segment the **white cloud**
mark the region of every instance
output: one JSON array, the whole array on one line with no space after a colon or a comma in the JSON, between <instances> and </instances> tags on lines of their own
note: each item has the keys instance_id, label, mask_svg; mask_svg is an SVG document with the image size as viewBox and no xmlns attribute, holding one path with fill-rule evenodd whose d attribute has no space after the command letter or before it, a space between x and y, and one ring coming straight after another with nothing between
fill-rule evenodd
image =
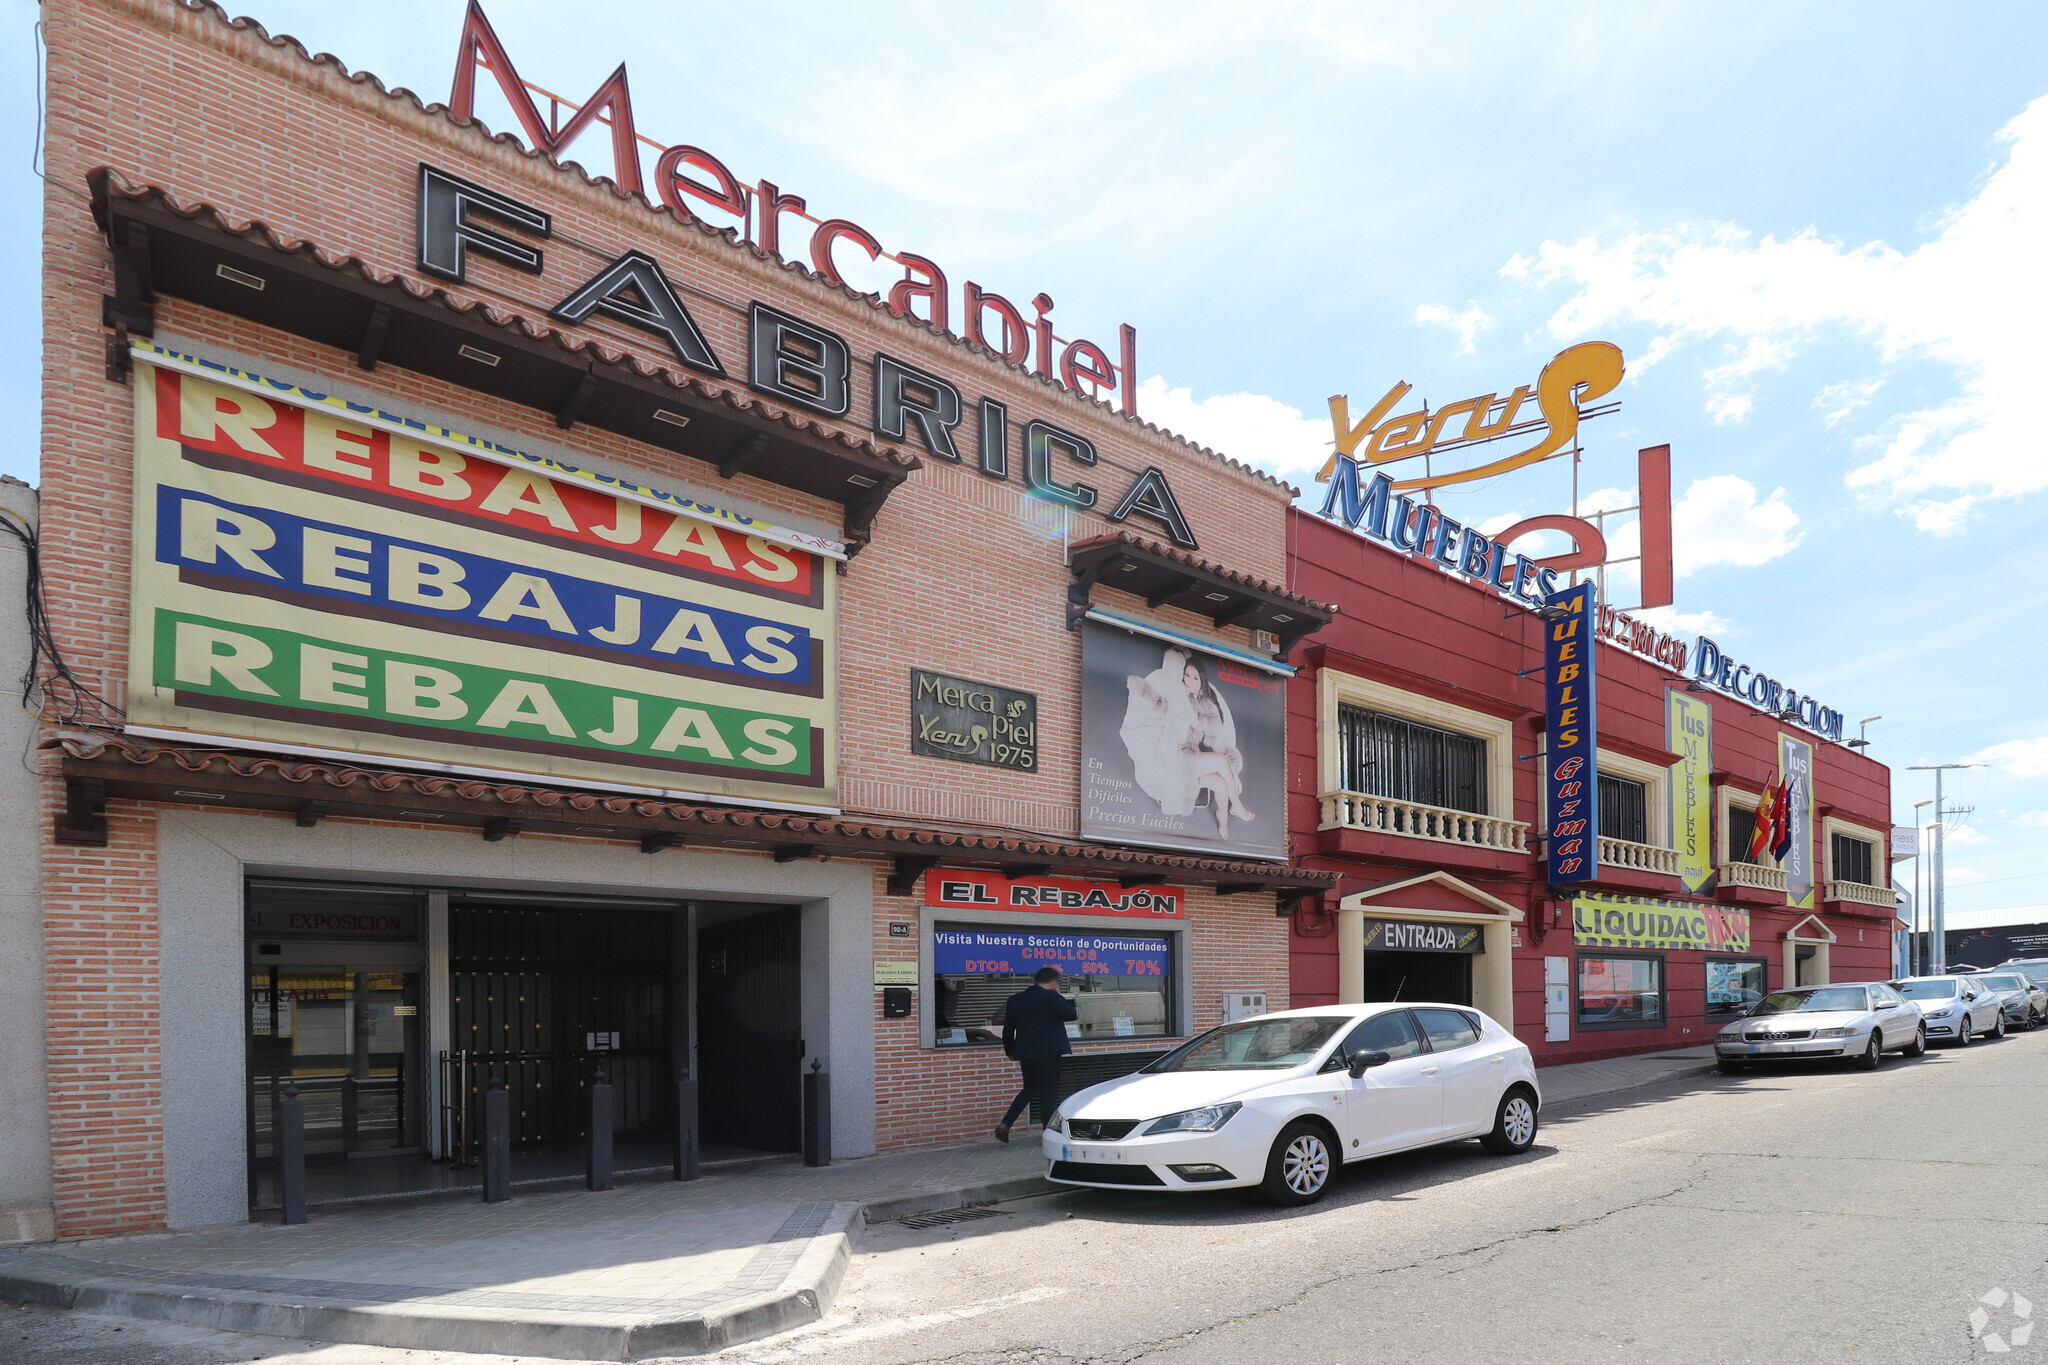
<instances>
[{"instance_id":1,"label":"white cloud","mask_svg":"<svg viewBox=\"0 0 2048 1365\"><path fill-rule=\"evenodd\" d=\"M1422 304L1416 309L1413 320L1417 324L1441 326L1456 332L1460 339L1459 354L1473 354L1476 335L1494 326L1496 320L1477 301L1469 300L1465 309L1454 312L1447 305L1434 303Z\"/></svg>"},{"instance_id":2,"label":"white cloud","mask_svg":"<svg viewBox=\"0 0 2048 1365\"><path fill-rule=\"evenodd\" d=\"M1948 831L1944 836L1948 846L1965 846L1984 845L1991 842L1990 838L1981 831L1971 826L1959 826Z\"/></svg>"},{"instance_id":3,"label":"white cloud","mask_svg":"<svg viewBox=\"0 0 2048 1365\"><path fill-rule=\"evenodd\" d=\"M1633 615L1665 631L1683 634L1725 634L1731 631L1734 623L1711 610L1683 613L1672 606L1636 611Z\"/></svg>"},{"instance_id":4,"label":"white cloud","mask_svg":"<svg viewBox=\"0 0 2048 1365\"><path fill-rule=\"evenodd\" d=\"M1269 396L1246 392L1216 395L1197 401L1189 388L1169 388L1163 377L1155 376L1139 385L1139 410L1148 421L1238 460L1273 472L1306 489L1334 446L1332 431L1327 415L1306 416L1298 409Z\"/></svg>"},{"instance_id":5,"label":"white cloud","mask_svg":"<svg viewBox=\"0 0 2048 1365\"><path fill-rule=\"evenodd\" d=\"M1866 381L1845 380L1826 386L1815 397L1811 405L1818 410L1823 410L1825 424L1832 428L1869 403L1886 382L1880 378Z\"/></svg>"},{"instance_id":6,"label":"white cloud","mask_svg":"<svg viewBox=\"0 0 2048 1365\"><path fill-rule=\"evenodd\" d=\"M2022 813L2012 818L2012 823L2026 827L2037 828L2048 827L2048 810L2035 810Z\"/></svg>"},{"instance_id":7,"label":"white cloud","mask_svg":"<svg viewBox=\"0 0 2048 1365\"><path fill-rule=\"evenodd\" d=\"M1935 236L1906 252L1877 241L1853 247L1806 229L1786 238L1755 235L1729 224L1684 225L1668 230L1544 243L1533 256L1516 255L1501 271L1505 279L1573 286L1574 294L1550 317L1549 328L1559 338L1575 338L1624 324L1648 325L1664 343L1720 342L1723 359L1704 368L1707 409L1716 421L1741 421L1754 405L1748 382L1765 370L1782 368L1823 329L1846 329L1870 338L1881 363L1927 359L1953 367L1960 382L1953 396L1921 410L1898 414L1875 430L1882 452L1846 477L1851 487L1890 503L1931 534L1951 534L1964 523L1974 497L2014 497L2048 487L2048 437L2037 418L2041 374L2048 371L2048 333L2038 321L2048 310L2048 272L2038 267L2039 243L2048 233L2048 95L2034 101L2000 131L2006 159L1986 176L1974 197L1942 218ZM1856 377L1823 390L1831 422L1844 419L1875 391L1875 381Z\"/></svg>"},{"instance_id":8,"label":"white cloud","mask_svg":"<svg viewBox=\"0 0 2048 1365\"><path fill-rule=\"evenodd\" d=\"M1946 868L1945 877L1949 885L1969 885L1987 880L1986 875L1972 868L1958 866Z\"/></svg>"},{"instance_id":9,"label":"white cloud","mask_svg":"<svg viewBox=\"0 0 2048 1365\"><path fill-rule=\"evenodd\" d=\"M1964 762L1992 767L2010 776L2023 779L2048 778L2048 735L2032 739L2008 741L1993 745L1967 756Z\"/></svg>"},{"instance_id":10,"label":"white cloud","mask_svg":"<svg viewBox=\"0 0 2048 1365\"><path fill-rule=\"evenodd\" d=\"M1717 563L1753 568L1787 554L1800 543L1799 517L1786 500L1785 490L1779 487L1759 503L1755 486L1739 476L1724 474L1694 481L1673 507L1674 570L1680 578Z\"/></svg>"}]
</instances>

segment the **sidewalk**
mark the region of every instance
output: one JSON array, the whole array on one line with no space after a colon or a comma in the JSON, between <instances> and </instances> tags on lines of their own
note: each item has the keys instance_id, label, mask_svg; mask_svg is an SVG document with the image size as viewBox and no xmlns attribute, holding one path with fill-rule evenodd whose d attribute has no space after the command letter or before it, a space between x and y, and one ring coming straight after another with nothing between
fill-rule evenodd
<instances>
[{"instance_id":1,"label":"sidewalk","mask_svg":"<svg viewBox=\"0 0 2048 1365\"><path fill-rule=\"evenodd\" d=\"M799 1326L827 1312L868 1222L1046 1192L1036 1134L1007 1146L989 1142L840 1162L818 1170L787 1162L706 1174L699 1182L635 1182L601 1194L578 1190L521 1195L499 1206L457 1199L316 1209L304 1226L245 1224L0 1253L0 1298L261 1334L400 1347L588 1360L700 1353ZM1711 1047L1543 1069L1539 1074L1547 1105L1568 1103L1713 1069Z\"/></svg>"}]
</instances>

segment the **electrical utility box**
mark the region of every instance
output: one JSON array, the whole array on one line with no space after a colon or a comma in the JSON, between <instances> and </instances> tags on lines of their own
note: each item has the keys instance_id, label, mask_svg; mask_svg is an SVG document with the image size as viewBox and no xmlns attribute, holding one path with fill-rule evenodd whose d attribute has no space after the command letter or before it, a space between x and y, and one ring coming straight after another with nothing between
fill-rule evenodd
<instances>
[{"instance_id":1,"label":"electrical utility box","mask_svg":"<svg viewBox=\"0 0 2048 1365\"><path fill-rule=\"evenodd\" d=\"M1545 1037L1547 1042L1561 1042L1570 1040L1571 983L1569 978L1571 959L1563 956L1547 956L1544 960L1545 994Z\"/></svg>"},{"instance_id":2,"label":"electrical utility box","mask_svg":"<svg viewBox=\"0 0 2048 1365\"><path fill-rule=\"evenodd\" d=\"M1267 1012L1267 994L1262 991L1242 991L1227 993L1223 998L1223 1015L1225 1023L1247 1019Z\"/></svg>"}]
</instances>

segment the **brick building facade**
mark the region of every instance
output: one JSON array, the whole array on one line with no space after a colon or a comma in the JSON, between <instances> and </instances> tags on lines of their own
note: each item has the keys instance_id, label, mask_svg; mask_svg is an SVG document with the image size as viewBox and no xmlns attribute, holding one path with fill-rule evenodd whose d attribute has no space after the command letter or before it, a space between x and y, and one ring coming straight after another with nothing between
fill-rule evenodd
<instances>
[{"instance_id":1,"label":"brick building facade","mask_svg":"<svg viewBox=\"0 0 2048 1365\"><path fill-rule=\"evenodd\" d=\"M46 154L42 562L52 638L87 691L56 692L44 732L43 946L53 1205L60 1237L234 1220L274 1196L265 1175L277 1087L302 1083L338 1193L430 1183L464 1096L491 1070L511 1080L534 1150L574 1141L573 1094L602 1062L626 1095L623 1140L658 1142L676 1118L672 1070L694 1064L705 1143L790 1150L799 1072L831 1076L834 1152L850 1156L984 1134L1015 1081L987 1030L938 1016L964 989L933 955L942 924L1052 936L1136 931L1126 915L932 908L934 879L964 868L1020 884L1171 893L1180 913L1144 923L1164 984L1122 987L1078 1045L1078 1074L1108 1074L1219 1018L1228 991L1289 1002L1286 906L1335 880L1270 856L1082 837L1082 617L1259 676L1284 676L1285 648L1331 613L1285 589L1288 487L1059 381L1043 334L1020 364L758 246L202 4L179 0L51 0ZM591 779L595 729L549 712L542 680L491 725L530 738L478 759L479 736L387 721L350 730L383 650L377 707L419 700L472 665L427 651L419 574L407 608L336 606L368 588L396 526L415 565L515 542L538 546L525 582L568 565L599 585L659 583L553 510L621 487L617 516L669 516L712 559L747 544L760 571L801 562L819 575L810 605L708 590L724 610L818 612L811 701L795 700L821 760L778 801L767 777L713 770L715 736L679 731L710 754L678 781ZM968 765L914 751L913 669L1035 695L1031 761ZM641 676L638 695L760 697L728 656L673 682L586 642L541 671L558 680ZM522 658L561 606L531 586L463 635L486 661ZM913 406L950 387L963 406L952 451L877 409L884 357L907 370ZM449 512L444 541L422 528L452 460L526 491ZM286 513L325 557L285 589L257 582ZM196 624L198 601L246 606L271 625ZM278 701L274 659L296 629L298 702ZM292 478L269 472L283 426L327 434L292 450ZM640 984L636 1005L588 984L611 967ZM714 364L694 363L669 303L686 310ZM312 514L364 488L360 519ZM757 767L786 750L748 730ZM276 502L226 496L275 478ZM748 1074L703 1056L712 1034ZM602 307L564 307L587 281ZM159 658L130 648L147 624ZM834 403L834 355L852 392Z\"/></svg>"},{"instance_id":2,"label":"brick building facade","mask_svg":"<svg viewBox=\"0 0 2048 1365\"><path fill-rule=\"evenodd\" d=\"M1541 1065L1700 1045L1741 1005L1787 984L1882 979L1892 973L1896 899L1889 884L1890 772L1882 763L1727 691L1696 642L1674 641L1606 613L1596 629L1597 743L1604 806L1597 877L1559 887L1546 880L1540 769L1545 737L1544 620L1530 605L1305 511L1294 511L1295 586L1340 606L1343 613L1303 649L1290 691L1290 815L1303 861L1344 878L1292 920L1292 998L1301 1006L1349 999L1438 998L1476 1004L1515 1029ZM1797 784L1813 803L1785 860L1746 858L1756 804L1810 753L1811 769ZM1386 925L1436 925L1459 933L1389 948ZM1787 877L1803 846L1809 889L1804 907ZM1674 708L1700 725L1690 756ZM1692 830L1682 831L1689 782Z\"/></svg>"}]
</instances>

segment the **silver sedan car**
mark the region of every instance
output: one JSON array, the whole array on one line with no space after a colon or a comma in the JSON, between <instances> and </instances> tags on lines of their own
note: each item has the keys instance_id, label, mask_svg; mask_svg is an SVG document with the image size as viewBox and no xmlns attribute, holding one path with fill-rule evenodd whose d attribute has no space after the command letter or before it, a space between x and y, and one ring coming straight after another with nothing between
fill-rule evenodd
<instances>
[{"instance_id":1,"label":"silver sedan car","mask_svg":"<svg viewBox=\"0 0 2048 1365\"><path fill-rule=\"evenodd\" d=\"M1739 1073L1756 1061L1851 1057L1864 1069L1876 1069L1886 1051L1897 1050L1912 1058L1924 1054L1927 1040L1919 1010L1882 982L1791 988L1767 994L1745 1017L1724 1027L1715 1040L1718 1065L1723 1073Z\"/></svg>"},{"instance_id":2,"label":"silver sedan car","mask_svg":"<svg viewBox=\"0 0 2048 1365\"><path fill-rule=\"evenodd\" d=\"M1999 997L2006 1022L2012 1026L2027 1031L2035 1029L2048 1015L2048 989L2016 971L1994 971L1973 974L1980 986Z\"/></svg>"},{"instance_id":3,"label":"silver sedan car","mask_svg":"<svg viewBox=\"0 0 2048 1365\"><path fill-rule=\"evenodd\" d=\"M2005 1035L2005 1016L1997 996L1981 986L1976 975L1943 975L1900 978L1888 983L1901 995L1918 1004L1925 1019L1926 1036L1931 1040L1955 1042L1958 1046L1968 1046L1979 1033L2002 1039Z\"/></svg>"}]
</instances>

